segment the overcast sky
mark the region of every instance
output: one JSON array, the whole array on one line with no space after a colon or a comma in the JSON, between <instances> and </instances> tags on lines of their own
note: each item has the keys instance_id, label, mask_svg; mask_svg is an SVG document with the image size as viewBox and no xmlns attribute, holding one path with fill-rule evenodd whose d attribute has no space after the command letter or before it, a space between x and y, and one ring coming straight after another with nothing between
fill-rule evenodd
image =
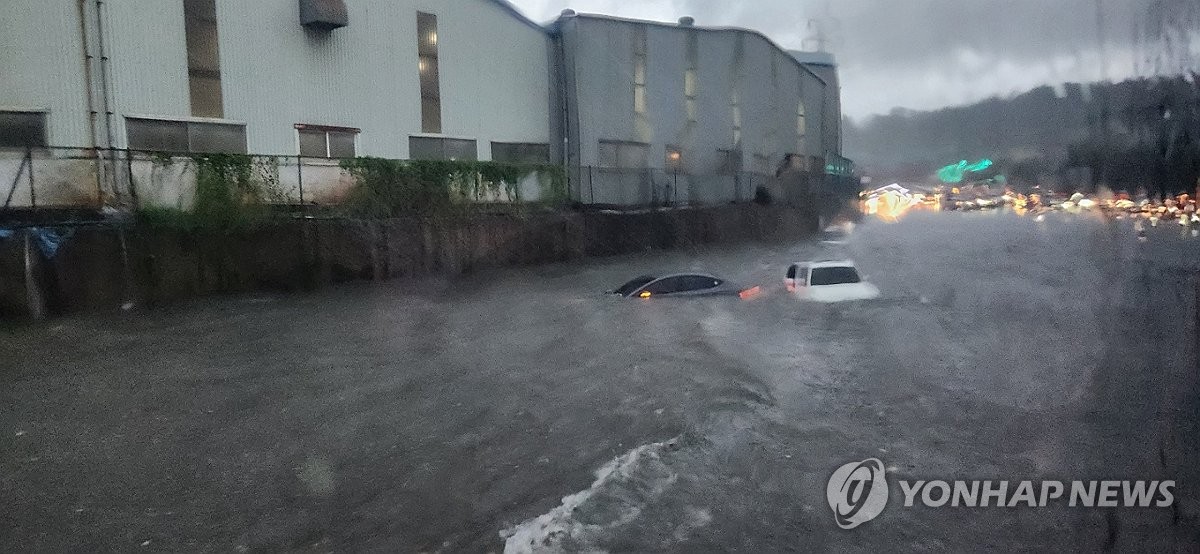
<instances>
[{"instance_id":1,"label":"overcast sky","mask_svg":"<svg viewBox=\"0 0 1200 554\"><path fill-rule=\"evenodd\" d=\"M837 55L841 70L845 114L857 118L898 108L931 109L1022 92L1043 84L1123 78L1147 72L1149 64L1137 61L1144 42L1136 37L1135 22L1144 21L1148 7L1156 0L1102 0L1103 48L1096 0L740 0L511 0L533 19L544 22L556 18L562 9L674 22L682 15L695 16L698 25L750 27L763 32L787 49L813 49L816 34L809 21L819 21L827 37L826 49ZM1179 4L1195 16L1196 0L1157 0ZM1200 41L1193 41L1193 52L1200 46Z\"/></svg>"}]
</instances>

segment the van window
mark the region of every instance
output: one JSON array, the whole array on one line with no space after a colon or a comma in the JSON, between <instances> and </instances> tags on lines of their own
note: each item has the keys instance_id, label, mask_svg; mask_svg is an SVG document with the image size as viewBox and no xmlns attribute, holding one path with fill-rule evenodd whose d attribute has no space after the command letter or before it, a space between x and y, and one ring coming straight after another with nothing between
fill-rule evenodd
<instances>
[{"instance_id":1,"label":"van window","mask_svg":"<svg viewBox=\"0 0 1200 554\"><path fill-rule=\"evenodd\" d=\"M860 276L854 267L844 266L840 267L826 267L813 269L812 274L812 286L859 283L861 281Z\"/></svg>"}]
</instances>

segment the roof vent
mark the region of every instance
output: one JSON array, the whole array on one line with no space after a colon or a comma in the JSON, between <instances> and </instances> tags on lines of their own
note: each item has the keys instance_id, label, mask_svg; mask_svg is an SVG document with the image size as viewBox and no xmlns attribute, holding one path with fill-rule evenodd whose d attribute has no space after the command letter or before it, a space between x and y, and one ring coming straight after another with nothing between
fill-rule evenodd
<instances>
[{"instance_id":1,"label":"roof vent","mask_svg":"<svg viewBox=\"0 0 1200 554\"><path fill-rule=\"evenodd\" d=\"M576 16L576 12L572 9L564 9L561 13L562 18L563 17L572 17Z\"/></svg>"},{"instance_id":2,"label":"roof vent","mask_svg":"<svg viewBox=\"0 0 1200 554\"><path fill-rule=\"evenodd\" d=\"M346 5L344 0L299 0L300 16L301 24L307 28L325 31L331 31L348 25L348 17Z\"/></svg>"},{"instance_id":3,"label":"roof vent","mask_svg":"<svg viewBox=\"0 0 1200 554\"><path fill-rule=\"evenodd\" d=\"M678 21L679 26L684 27L693 27L695 24L695 18L688 16L680 17Z\"/></svg>"}]
</instances>

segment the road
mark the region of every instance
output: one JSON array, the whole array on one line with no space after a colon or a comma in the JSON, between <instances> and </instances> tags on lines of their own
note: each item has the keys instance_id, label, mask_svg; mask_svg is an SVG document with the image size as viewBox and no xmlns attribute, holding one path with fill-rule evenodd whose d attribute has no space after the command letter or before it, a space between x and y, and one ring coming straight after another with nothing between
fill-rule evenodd
<instances>
[{"instance_id":1,"label":"road","mask_svg":"<svg viewBox=\"0 0 1200 554\"><path fill-rule=\"evenodd\" d=\"M305 295L210 298L149 311L81 316L4 330L0 377L0 551L361 551L365 552L718 551L1140 550L1194 551L1200 547L1200 413L1194 301L1200 242L1170 226L1151 230L1149 243L1137 242L1128 222L1057 213L1042 221L995 213L913 213L897 223L863 222L846 245L766 244L640 255L567 265L485 272L465 278L352 285ZM903 508L895 479L1175 479L1177 504L1170 508ZM743 283L777 287L790 261L841 256L853 257L884 297L874 302L828 306L802 304L772 289L755 299L614 300L598 294L639 273L700 268ZM850 531L837 528L824 493L834 468L870 456L886 462L894 499L878 518Z\"/></svg>"}]
</instances>

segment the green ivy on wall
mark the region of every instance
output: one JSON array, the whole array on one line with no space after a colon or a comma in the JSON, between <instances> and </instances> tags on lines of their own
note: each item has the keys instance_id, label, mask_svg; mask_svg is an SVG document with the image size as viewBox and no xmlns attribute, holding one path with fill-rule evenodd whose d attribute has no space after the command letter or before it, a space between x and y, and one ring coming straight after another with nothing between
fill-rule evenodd
<instances>
[{"instance_id":1,"label":"green ivy on wall","mask_svg":"<svg viewBox=\"0 0 1200 554\"><path fill-rule=\"evenodd\" d=\"M519 182L536 172L541 188L541 204L558 205L566 201L566 176L560 166L534 164L530 165L495 162L427 160L405 161L365 157L341 161L341 167L355 178L356 184L344 205L346 214L359 217L393 217L403 215L434 216L460 215L470 211L473 204L480 202L503 202L522 203Z\"/></svg>"}]
</instances>

